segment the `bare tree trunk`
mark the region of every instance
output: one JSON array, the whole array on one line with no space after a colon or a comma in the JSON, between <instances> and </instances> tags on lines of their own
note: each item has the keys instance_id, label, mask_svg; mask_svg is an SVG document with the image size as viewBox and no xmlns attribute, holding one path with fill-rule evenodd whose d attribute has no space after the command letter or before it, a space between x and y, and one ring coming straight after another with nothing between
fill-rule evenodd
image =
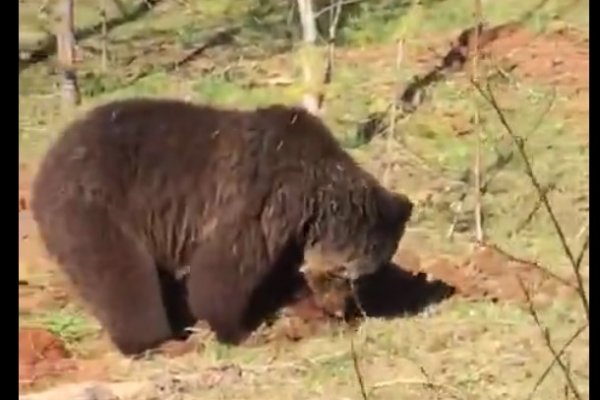
<instances>
[{"instance_id":1,"label":"bare tree trunk","mask_svg":"<svg viewBox=\"0 0 600 400\"><path fill-rule=\"evenodd\" d=\"M318 57L316 46L317 30L312 0L298 0L298 6L302 26L303 34L302 64L305 87L305 93L303 99L304 107L310 112L317 115L319 111L318 91L319 81L318 83L319 70L317 65Z\"/></svg>"},{"instance_id":2,"label":"bare tree trunk","mask_svg":"<svg viewBox=\"0 0 600 400\"><path fill-rule=\"evenodd\" d=\"M75 54L74 19L74 4L73 0L62 0L58 10L60 19L56 35L57 39L58 61L63 74L62 91L63 107L64 105L67 109L71 109L80 104L80 96L74 64Z\"/></svg>"},{"instance_id":3,"label":"bare tree trunk","mask_svg":"<svg viewBox=\"0 0 600 400\"><path fill-rule=\"evenodd\" d=\"M330 0L329 23L328 52L328 56L323 79L323 86L317 97L317 107L320 112L323 112L324 108L324 103L327 87L331 82L333 78L333 73L335 57L335 50L337 30L343 6L342 0Z\"/></svg>"},{"instance_id":4,"label":"bare tree trunk","mask_svg":"<svg viewBox=\"0 0 600 400\"><path fill-rule=\"evenodd\" d=\"M480 245L484 239L484 234L482 216L481 176L482 150L482 128L480 118L480 112L479 107L476 103L476 108L474 118L474 122L476 133L476 144L474 170L474 184L475 206L474 214L475 218L476 240ZM483 21L481 0L475 0L475 27L473 44L472 45L473 53L471 68L472 81L479 84L480 43L480 31Z\"/></svg>"}]
</instances>

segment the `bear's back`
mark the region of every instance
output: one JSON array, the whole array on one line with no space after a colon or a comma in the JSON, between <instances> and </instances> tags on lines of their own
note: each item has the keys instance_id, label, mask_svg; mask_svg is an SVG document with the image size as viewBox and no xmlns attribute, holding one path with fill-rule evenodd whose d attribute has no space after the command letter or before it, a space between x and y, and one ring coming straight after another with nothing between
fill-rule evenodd
<instances>
[{"instance_id":1,"label":"bear's back","mask_svg":"<svg viewBox=\"0 0 600 400\"><path fill-rule=\"evenodd\" d=\"M116 101L97 107L67 127L47 154L37 176L33 197L44 197L50 209L53 201L60 203L72 195L79 199L86 197L122 213L146 213L151 209L157 212L169 207L184 207L191 213L210 213L236 199L236 207L244 207L245 199L255 198L258 204L277 185L294 182L294 192L300 195L335 177L339 168L356 170L353 176L360 180L365 177L322 122L302 109L277 105L250 111L217 108L175 100L153 99L133 99Z\"/></svg>"}]
</instances>

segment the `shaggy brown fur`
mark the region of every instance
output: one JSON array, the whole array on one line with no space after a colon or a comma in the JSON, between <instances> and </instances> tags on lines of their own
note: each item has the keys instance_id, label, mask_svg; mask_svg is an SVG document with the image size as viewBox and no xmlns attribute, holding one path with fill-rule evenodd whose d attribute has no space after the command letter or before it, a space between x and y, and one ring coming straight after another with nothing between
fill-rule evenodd
<instances>
[{"instance_id":1,"label":"shaggy brown fur","mask_svg":"<svg viewBox=\"0 0 600 400\"><path fill-rule=\"evenodd\" d=\"M326 261L333 266L342 266L347 277L353 279L372 272L393 255L413 208L408 198L386 191L345 153L322 122L301 109L276 106L250 111L224 110L172 100L139 99L113 102L96 108L69 126L47 154L34 183L32 209L49 252L55 256L122 353L131 354L142 352L178 334L197 319L207 320L221 342L240 343L268 314L276 310L305 283L299 266Z\"/></svg>"}]
</instances>

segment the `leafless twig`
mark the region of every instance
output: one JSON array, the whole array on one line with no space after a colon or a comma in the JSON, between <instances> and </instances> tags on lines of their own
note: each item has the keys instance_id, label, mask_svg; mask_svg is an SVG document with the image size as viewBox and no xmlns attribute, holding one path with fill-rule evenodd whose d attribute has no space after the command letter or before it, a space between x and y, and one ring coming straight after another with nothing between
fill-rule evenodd
<instances>
[{"instance_id":1,"label":"leafless twig","mask_svg":"<svg viewBox=\"0 0 600 400\"><path fill-rule=\"evenodd\" d=\"M531 400L539 387L543 382L548 375L551 370L557 362L556 356L546 368L542 374L538 379L529 395L528 394L527 400ZM561 357L566 350L576 339L589 325L586 323L576 330L570 338L568 339L557 353L557 357Z\"/></svg>"},{"instance_id":2,"label":"leafless twig","mask_svg":"<svg viewBox=\"0 0 600 400\"><path fill-rule=\"evenodd\" d=\"M363 400L368 400L369 397L366 390L362 374L359 363L358 356L355 349L353 337L350 338L351 356L352 358L354 371L361 391L361 396Z\"/></svg>"},{"instance_id":3,"label":"leafless twig","mask_svg":"<svg viewBox=\"0 0 600 400\"><path fill-rule=\"evenodd\" d=\"M589 301L586 293L580 268L583 256L575 256L567 242L566 236L561 226L551 205L547 195L534 170L524 144L523 138L516 134L514 130L506 118L496 99L488 81L485 89L477 82L472 81L472 83L482 96L492 107L505 130L511 138L521 156L525 166L525 171L530 180L537 192L542 202L544 207L550 218L558 237L564 252L570 263L574 273L577 285L577 293L588 321L590 317L589 312ZM583 252L587 250L587 245L583 247Z\"/></svg>"},{"instance_id":4,"label":"leafless twig","mask_svg":"<svg viewBox=\"0 0 600 400\"><path fill-rule=\"evenodd\" d=\"M517 227L515 230L515 233L518 233L524 229L531 221L537 212L542 206L543 202L538 195L538 199L534 205L531 210L524 219ZM542 189L545 195L549 193L557 187L552 183L547 185Z\"/></svg>"},{"instance_id":5,"label":"leafless twig","mask_svg":"<svg viewBox=\"0 0 600 400\"><path fill-rule=\"evenodd\" d=\"M582 400L581 396L572 378L572 374L563 361L559 352L555 348L552 342L548 328L543 325L535 308L529 291L525 286L520 276L517 274L519 284L526 298L529 312L535 323L538 327L543 338L546 346L552 354L556 363L558 364L562 371L568 385L571 391L577 400Z\"/></svg>"},{"instance_id":6,"label":"leafless twig","mask_svg":"<svg viewBox=\"0 0 600 400\"><path fill-rule=\"evenodd\" d=\"M493 249L497 252L508 258L510 260L515 262L520 263L526 264L540 271L546 275L552 278L566 286L571 288L577 291L577 287L571 282L565 278L558 275L543 266L532 260L528 260L514 256L501 248L497 245L492 243L486 242L485 246Z\"/></svg>"}]
</instances>

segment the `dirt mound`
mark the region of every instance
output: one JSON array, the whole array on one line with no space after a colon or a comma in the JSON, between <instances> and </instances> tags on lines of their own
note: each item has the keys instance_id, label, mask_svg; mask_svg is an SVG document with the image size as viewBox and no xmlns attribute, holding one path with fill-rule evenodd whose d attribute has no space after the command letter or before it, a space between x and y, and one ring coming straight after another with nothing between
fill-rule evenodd
<instances>
[{"instance_id":1,"label":"dirt mound","mask_svg":"<svg viewBox=\"0 0 600 400\"><path fill-rule=\"evenodd\" d=\"M19 329L19 390L25 392L43 389L58 383L67 381L71 383L106 378L108 367L103 359L76 359L66 347L64 342L57 336L45 329L32 327L25 327Z\"/></svg>"},{"instance_id":2,"label":"dirt mound","mask_svg":"<svg viewBox=\"0 0 600 400\"><path fill-rule=\"evenodd\" d=\"M39 379L60 375L72 370L75 368L75 364L70 359L70 355L61 339L45 329L37 328L22 328L19 332L19 378L20 386L28 386L33 384Z\"/></svg>"},{"instance_id":3,"label":"dirt mound","mask_svg":"<svg viewBox=\"0 0 600 400\"><path fill-rule=\"evenodd\" d=\"M524 286L537 306L547 305L556 297L569 295L573 293L572 288L566 285L535 263L517 259L492 246L482 246L475 250L473 254L462 260L455 260L450 257L437 257L422 263L412 252L408 257L404 255L398 255L402 259L412 258L412 261L404 262L403 267L414 272L421 272L436 280L439 280L456 289L456 295L466 298L486 300L495 302L499 301L525 304L527 300L526 294L523 290Z\"/></svg>"},{"instance_id":4,"label":"dirt mound","mask_svg":"<svg viewBox=\"0 0 600 400\"><path fill-rule=\"evenodd\" d=\"M504 59L514 66L514 72L525 78L530 78L573 92L588 91L589 85L589 42L574 32L565 28L541 35L535 35L524 28L507 30L505 34L500 35L488 44L487 52L495 59Z\"/></svg>"}]
</instances>

